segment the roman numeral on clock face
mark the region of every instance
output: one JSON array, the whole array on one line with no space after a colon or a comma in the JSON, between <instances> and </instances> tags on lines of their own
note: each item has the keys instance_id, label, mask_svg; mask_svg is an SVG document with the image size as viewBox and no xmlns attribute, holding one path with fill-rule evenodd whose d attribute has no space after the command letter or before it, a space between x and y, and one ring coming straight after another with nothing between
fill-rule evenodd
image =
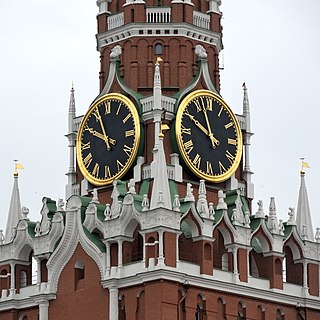
<instances>
[{"instance_id":1,"label":"roman numeral on clock face","mask_svg":"<svg viewBox=\"0 0 320 320\"><path fill-rule=\"evenodd\" d=\"M82 151L88 149L90 149L90 142L86 143L81 142L81 149Z\"/></svg>"},{"instance_id":2,"label":"roman numeral on clock face","mask_svg":"<svg viewBox=\"0 0 320 320\"><path fill-rule=\"evenodd\" d=\"M109 168L109 166L105 166L105 177L106 179L111 178L110 166Z\"/></svg>"},{"instance_id":3,"label":"roman numeral on clock face","mask_svg":"<svg viewBox=\"0 0 320 320\"><path fill-rule=\"evenodd\" d=\"M112 113L111 112L111 101L110 100L105 102L104 101L105 111L105 115L108 114Z\"/></svg>"},{"instance_id":4,"label":"roman numeral on clock face","mask_svg":"<svg viewBox=\"0 0 320 320\"><path fill-rule=\"evenodd\" d=\"M96 163L92 171L92 175L96 177L100 176L99 175L99 171L100 167L98 163Z\"/></svg>"},{"instance_id":5,"label":"roman numeral on clock face","mask_svg":"<svg viewBox=\"0 0 320 320\"><path fill-rule=\"evenodd\" d=\"M198 154L197 153L195 157L192 161L196 168L200 169L201 161L201 156Z\"/></svg>"},{"instance_id":6,"label":"roman numeral on clock face","mask_svg":"<svg viewBox=\"0 0 320 320\"><path fill-rule=\"evenodd\" d=\"M134 129L130 130L125 131L125 137L135 136L134 135L134 131L135 133Z\"/></svg>"},{"instance_id":7,"label":"roman numeral on clock face","mask_svg":"<svg viewBox=\"0 0 320 320\"><path fill-rule=\"evenodd\" d=\"M219 162L219 166L220 174L224 174L222 173L226 172L226 169L220 161Z\"/></svg>"},{"instance_id":8,"label":"roman numeral on clock face","mask_svg":"<svg viewBox=\"0 0 320 320\"><path fill-rule=\"evenodd\" d=\"M130 154L131 156L132 148L126 145L125 144L123 150L127 155L129 158Z\"/></svg>"},{"instance_id":9,"label":"roman numeral on clock face","mask_svg":"<svg viewBox=\"0 0 320 320\"><path fill-rule=\"evenodd\" d=\"M207 166L206 173L207 175L211 175L212 176L213 175L213 171L211 162L207 161Z\"/></svg>"},{"instance_id":10,"label":"roman numeral on clock face","mask_svg":"<svg viewBox=\"0 0 320 320\"><path fill-rule=\"evenodd\" d=\"M92 155L90 152L83 160L83 162L86 168L88 168L90 165L92 161L93 160Z\"/></svg>"},{"instance_id":11,"label":"roman numeral on clock face","mask_svg":"<svg viewBox=\"0 0 320 320\"><path fill-rule=\"evenodd\" d=\"M184 143L184 148L187 154L191 154L190 153L193 149L194 148L193 143L193 141L191 140L188 141Z\"/></svg>"},{"instance_id":12,"label":"roman numeral on clock face","mask_svg":"<svg viewBox=\"0 0 320 320\"><path fill-rule=\"evenodd\" d=\"M225 156L226 154L226 156L230 163L231 164L234 162L235 158L235 156L230 153L229 150L227 150Z\"/></svg>"}]
</instances>

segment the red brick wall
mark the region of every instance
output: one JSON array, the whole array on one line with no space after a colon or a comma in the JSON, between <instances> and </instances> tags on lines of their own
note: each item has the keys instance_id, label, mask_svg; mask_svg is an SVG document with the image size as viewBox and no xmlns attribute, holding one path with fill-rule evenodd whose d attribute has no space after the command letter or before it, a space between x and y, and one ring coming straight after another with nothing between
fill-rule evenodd
<instances>
[{"instance_id":1,"label":"red brick wall","mask_svg":"<svg viewBox=\"0 0 320 320\"><path fill-rule=\"evenodd\" d=\"M247 250L242 248L239 248L238 251L238 266L239 276L241 281L246 282L248 281L247 258Z\"/></svg>"},{"instance_id":2,"label":"red brick wall","mask_svg":"<svg viewBox=\"0 0 320 320\"><path fill-rule=\"evenodd\" d=\"M96 264L84 251L80 245L78 245L72 257L65 267L61 274L58 285L57 299L50 302L49 313L49 319L69 320L72 319L84 320L91 319L108 319L108 291L102 288L100 281L100 273ZM82 260L84 264L85 272L83 287L81 290L75 290L75 285L74 268L75 264L78 260Z\"/></svg>"},{"instance_id":3,"label":"red brick wall","mask_svg":"<svg viewBox=\"0 0 320 320\"><path fill-rule=\"evenodd\" d=\"M313 264L309 263L308 266L308 280L309 294L315 296L319 296L319 267L317 264Z\"/></svg>"},{"instance_id":4,"label":"red brick wall","mask_svg":"<svg viewBox=\"0 0 320 320\"><path fill-rule=\"evenodd\" d=\"M164 249L165 265L173 267L176 267L176 234L168 232L165 232L163 237Z\"/></svg>"}]
</instances>

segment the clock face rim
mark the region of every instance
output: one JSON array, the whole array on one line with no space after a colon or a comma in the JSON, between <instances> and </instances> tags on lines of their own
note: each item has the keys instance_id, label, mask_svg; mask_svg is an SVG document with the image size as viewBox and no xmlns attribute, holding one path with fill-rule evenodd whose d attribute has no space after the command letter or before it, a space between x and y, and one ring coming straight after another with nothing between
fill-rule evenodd
<instances>
[{"instance_id":1,"label":"clock face rim","mask_svg":"<svg viewBox=\"0 0 320 320\"><path fill-rule=\"evenodd\" d=\"M231 109L223 99L218 95L210 90L200 89L190 93L183 99L179 105L176 116L175 131L176 139L179 151L184 161L190 170L198 177L210 182L217 183L223 182L229 179L235 171L236 171L240 164L243 150L242 134L240 126L237 118ZM202 96L207 96L211 97L224 107L227 112L230 116L234 124L235 130L237 137L237 150L234 161L229 169L225 172L221 174L209 175L202 171L197 168L192 162L188 156L183 146L182 131L182 120L183 114L189 103L196 98Z\"/></svg>"},{"instance_id":2,"label":"clock face rim","mask_svg":"<svg viewBox=\"0 0 320 320\"><path fill-rule=\"evenodd\" d=\"M119 93L109 93L102 96L93 102L90 106L86 113L83 117L81 121L77 135L76 146L76 150L77 162L80 170L84 177L91 183L96 186L102 186L111 184L115 180L122 178L128 171L130 169L136 158L140 145L141 130L139 114L137 109L133 102L127 97ZM83 158L82 154L81 145L83 131L86 124L93 111L103 102L107 101L109 100L116 100L126 105L126 107L132 116L134 128L134 137L135 137L131 153L127 161L123 167L114 175L110 178L103 179L99 179L92 175L87 169L83 162ZM116 156L117 155L113 154L114 160L116 160Z\"/></svg>"}]
</instances>

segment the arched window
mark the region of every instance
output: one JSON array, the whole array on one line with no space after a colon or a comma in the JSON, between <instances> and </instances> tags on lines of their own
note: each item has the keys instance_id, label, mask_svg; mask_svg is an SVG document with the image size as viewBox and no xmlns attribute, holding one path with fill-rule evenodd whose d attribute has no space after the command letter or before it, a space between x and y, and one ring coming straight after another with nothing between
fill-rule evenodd
<instances>
[{"instance_id":1,"label":"arched window","mask_svg":"<svg viewBox=\"0 0 320 320\"><path fill-rule=\"evenodd\" d=\"M238 305L238 315L237 320L242 320L246 319L246 306L243 302L239 302Z\"/></svg>"},{"instance_id":2,"label":"arched window","mask_svg":"<svg viewBox=\"0 0 320 320\"><path fill-rule=\"evenodd\" d=\"M125 300L125 296L123 295L119 297L119 320L126 320L126 315Z\"/></svg>"},{"instance_id":3,"label":"arched window","mask_svg":"<svg viewBox=\"0 0 320 320\"><path fill-rule=\"evenodd\" d=\"M257 309L257 320L265 320L265 309L264 307L259 305Z\"/></svg>"},{"instance_id":4,"label":"arched window","mask_svg":"<svg viewBox=\"0 0 320 320\"><path fill-rule=\"evenodd\" d=\"M23 315L19 317L19 320L28 320L28 317L25 315Z\"/></svg>"},{"instance_id":5,"label":"arched window","mask_svg":"<svg viewBox=\"0 0 320 320\"><path fill-rule=\"evenodd\" d=\"M225 253L223 254L221 259L222 259L221 265L222 267L221 269L225 271L229 271L229 264L228 253Z\"/></svg>"},{"instance_id":6,"label":"arched window","mask_svg":"<svg viewBox=\"0 0 320 320\"><path fill-rule=\"evenodd\" d=\"M27 285L27 272L25 271L21 271L20 276L20 288L26 287Z\"/></svg>"},{"instance_id":7,"label":"arched window","mask_svg":"<svg viewBox=\"0 0 320 320\"><path fill-rule=\"evenodd\" d=\"M79 260L75 263L74 273L75 277L75 290L83 289L84 287L85 269L85 267L83 261Z\"/></svg>"},{"instance_id":8,"label":"arched window","mask_svg":"<svg viewBox=\"0 0 320 320\"><path fill-rule=\"evenodd\" d=\"M283 310L281 309L277 309L276 316L276 320L285 320L285 315Z\"/></svg>"},{"instance_id":9,"label":"arched window","mask_svg":"<svg viewBox=\"0 0 320 320\"><path fill-rule=\"evenodd\" d=\"M204 320L205 318L206 313L206 309L205 298L201 297L203 296L199 294L197 300L197 306L195 316L195 320Z\"/></svg>"},{"instance_id":10,"label":"arched window","mask_svg":"<svg viewBox=\"0 0 320 320\"><path fill-rule=\"evenodd\" d=\"M217 315L216 319L219 320L223 320L225 319L226 309L226 304L224 299L223 298L219 298L217 302Z\"/></svg>"},{"instance_id":11,"label":"arched window","mask_svg":"<svg viewBox=\"0 0 320 320\"><path fill-rule=\"evenodd\" d=\"M163 53L163 45L159 43L158 42L155 46L154 51L155 55L162 55Z\"/></svg>"}]
</instances>

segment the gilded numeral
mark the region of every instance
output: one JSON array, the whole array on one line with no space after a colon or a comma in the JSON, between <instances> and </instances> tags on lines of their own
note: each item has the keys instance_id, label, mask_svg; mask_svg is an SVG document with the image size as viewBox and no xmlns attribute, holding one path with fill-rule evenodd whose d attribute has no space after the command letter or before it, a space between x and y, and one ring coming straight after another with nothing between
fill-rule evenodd
<instances>
[{"instance_id":1,"label":"gilded numeral","mask_svg":"<svg viewBox=\"0 0 320 320\"><path fill-rule=\"evenodd\" d=\"M90 142L86 143L81 142L81 149L82 151L88 149L90 149Z\"/></svg>"},{"instance_id":2,"label":"gilded numeral","mask_svg":"<svg viewBox=\"0 0 320 320\"><path fill-rule=\"evenodd\" d=\"M207 110L212 111L213 105L213 99L210 97L206 97L207 108L206 106Z\"/></svg>"},{"instance_id":3,"label":"gilded numeral","mask_svg":"<svg viewBox=\"0 0 320 320\"><path fill-rule=\"evenodd\" d=\"M118 172L121 171L124 166L118 159L117 161L117 166Z\"/></svg>"},{"instance_id":4,"label":"gilded numeral","mask_svg":"<svg viewBox=\"0 0 320 320\"><path fill-rule=\"evenodd\" d=\"M228 138L228 144L233 145L237 145L237 141L234 139Z\"/></svg>"},{"instance_id":5,"label":"gilded numeral","mask_svg":"<svg viewBox=\"0 0 320 320\"><path fill-rule=\"evenodd\" d=\"M193 141L191 140L188 141L184 143L184 148L187 154L191 154L190 153L193 149L194 148L193 143Z\"/></svg>"},{"instance_id":6,"label":"gilded numeral","mask_svg":"<svg viewBox=\"0 0 320 320\"><path fill-rule=\"evenodd\" d=\"M192 160L192 162L198 170L199 169L200 169L201 162L201 158L199 154L196 154L195 158Z\"/></svg>"},{"instance_id":7,"label":"gilded numeral","mask_svg":"<svg viewBox=\"0 0 320 320\"><path fill-rule=\"evenodd\" d=\"M128 158L130 156L132 152L132 148L126 145L124 145L123 151L127 154Z\"/></svg>"},{"instance_id":8,"label":"gilded numeral","mask_svg":"<svg viewBox=\"0 0 320 320\"><path fill-rule=\"evenodd\" d=\"M225 129L227 129L233 126L234 125L233 122L229 122L229 123L225 125Z\"/></svg>"},{"instance_id":9,"label":"gilded numeral","mask_svg":"<svg viewBox=\"0 0 320 320\"><path fill-rule=\"evenodd\" d=\"M118 115L120 111L122 104L120 101L118 108L116 112L116 115Z\"/></svg>"},{"instance_id":10,"label":"gilded numeral","mask_svg":"<svg viewBox=\"0 0 320 320\"><path fill-rule=\"evenodd\" d=\"M223 107L222 105L219 111L218 116L219 117L220 117L224 108Z\"/></svg>"},{"instance_id":11,"label":"gilded numeral","mask_svg":"<svg viewBox=\"0 0 320 320\"><path fill-rule=\"evenodd\" d=\"M207 167L206 174L209 175L213 176L213 173L212 166L211 162L207 161Z\"/></svg>"},{"instance_id":12,"label":"gilded numeral","mask_svg":"<svg viewBox=\"0 0 320 320\"><path fill-rule=\"evenodd\" d=\"M233 156L227 149L225 156L226 155L227 158L231 164L234 162L235 158L234 154Z\"/></svg>"},{"instance_id":13,"label":"gilded numeral","mask_svg":"<svg viewBox=\"0 0 320 320\"><path fill-rule=\"evenodd\" d=\"M92 114L95 116L96 120L96 121L100 121L101 117L98 109L97 107L93 112Z\"/></svg>"},{"instance_id":14,"label":"gilded numeral","mask_svg":"<svg viewBox=\"0 0 320 320\"><path fill-rule=\"evenodd\" d=\"M96 177L98 177L99 176L99 172L100 166L98 163L96 163L92 171L92 175Z\"/></svg>"},{"instance_id":15,"label":"gilded numeral","mask_svg":"<svg viewBox=\"0 0 320 320\"><path fill-rule=\"evenodd\" d=\"M193 101L197 109L197 112L201 112L202 110L202 106L203 102L202 97L197 98L199 99ZM200 101L201 98L201 103Z\"/></svg>"},{"instance_id":16,"label":"gilded numeral","mask_svg":"<svg viewBox=\"0 0 320 320\"><path fill-rule=\"evenodd\" d=\"M110 114L111 112L111 101L106 101L108 102L104 102L105 110L105 114Z\"/></svg>"},{"instance_id":17,"label":"gilded numeral","mask_svg":"<svg viewBox=\"0 0 320 320\"><path fill-rule=\"evenodd\" d=\"M111 178L110 166L109 168L109 166L105 166L105 177L106 179Z\"/></svg>"},{"instance_id":18,"label":"gilded numeral","mask_svg":"<svg viewBox=\"0 0 320 320\"><path fill-rule=\"evenodd\" d=\"M92 160L92 155L93 154L89 153L88 154L83 160L85 166L87 169L90 165L93 159Z\"/></svg>"},{"instance_id":19,"label":"gilded numeral","mask_svg":"<svg viewBox=\"0 0 320 320\"><path fill-rule=\"evenodd\" d=\"M182 134L192 135L191 134L191 128L187 128L182 125L182 130L181 128Z\"/></svg>"},{"instance_id":20,"label":"gilded numeral","mask_svg":"<svg viewBox=\"0 0 320 320\"><path fill-rule=\"evenodd\" d=\"M219 166L220 174L224 174L222 173L226 172L226 169L220 161L219 162Z\"/></svg>"},{"instance_id":21,"label":"gilded numeral","mask_svg":"<svg viewBox=\"0 0 320 320\"><path fill-rule=\"evenodd\" d=\"M129 130L125 131L125 137L127 137L134 136L135 132L134 129Z\"/></svg>"},{"instance_id":22,"label":"gilded numeral","mask_svg":"<svg viewBox=\"0 0 320 320\"><path fill-rule=\"evenodd\" d=\"M124 122L122 123L126 123L128 120L132 115L130 112L122 121Z\"/></svg>"}]
</instances>

